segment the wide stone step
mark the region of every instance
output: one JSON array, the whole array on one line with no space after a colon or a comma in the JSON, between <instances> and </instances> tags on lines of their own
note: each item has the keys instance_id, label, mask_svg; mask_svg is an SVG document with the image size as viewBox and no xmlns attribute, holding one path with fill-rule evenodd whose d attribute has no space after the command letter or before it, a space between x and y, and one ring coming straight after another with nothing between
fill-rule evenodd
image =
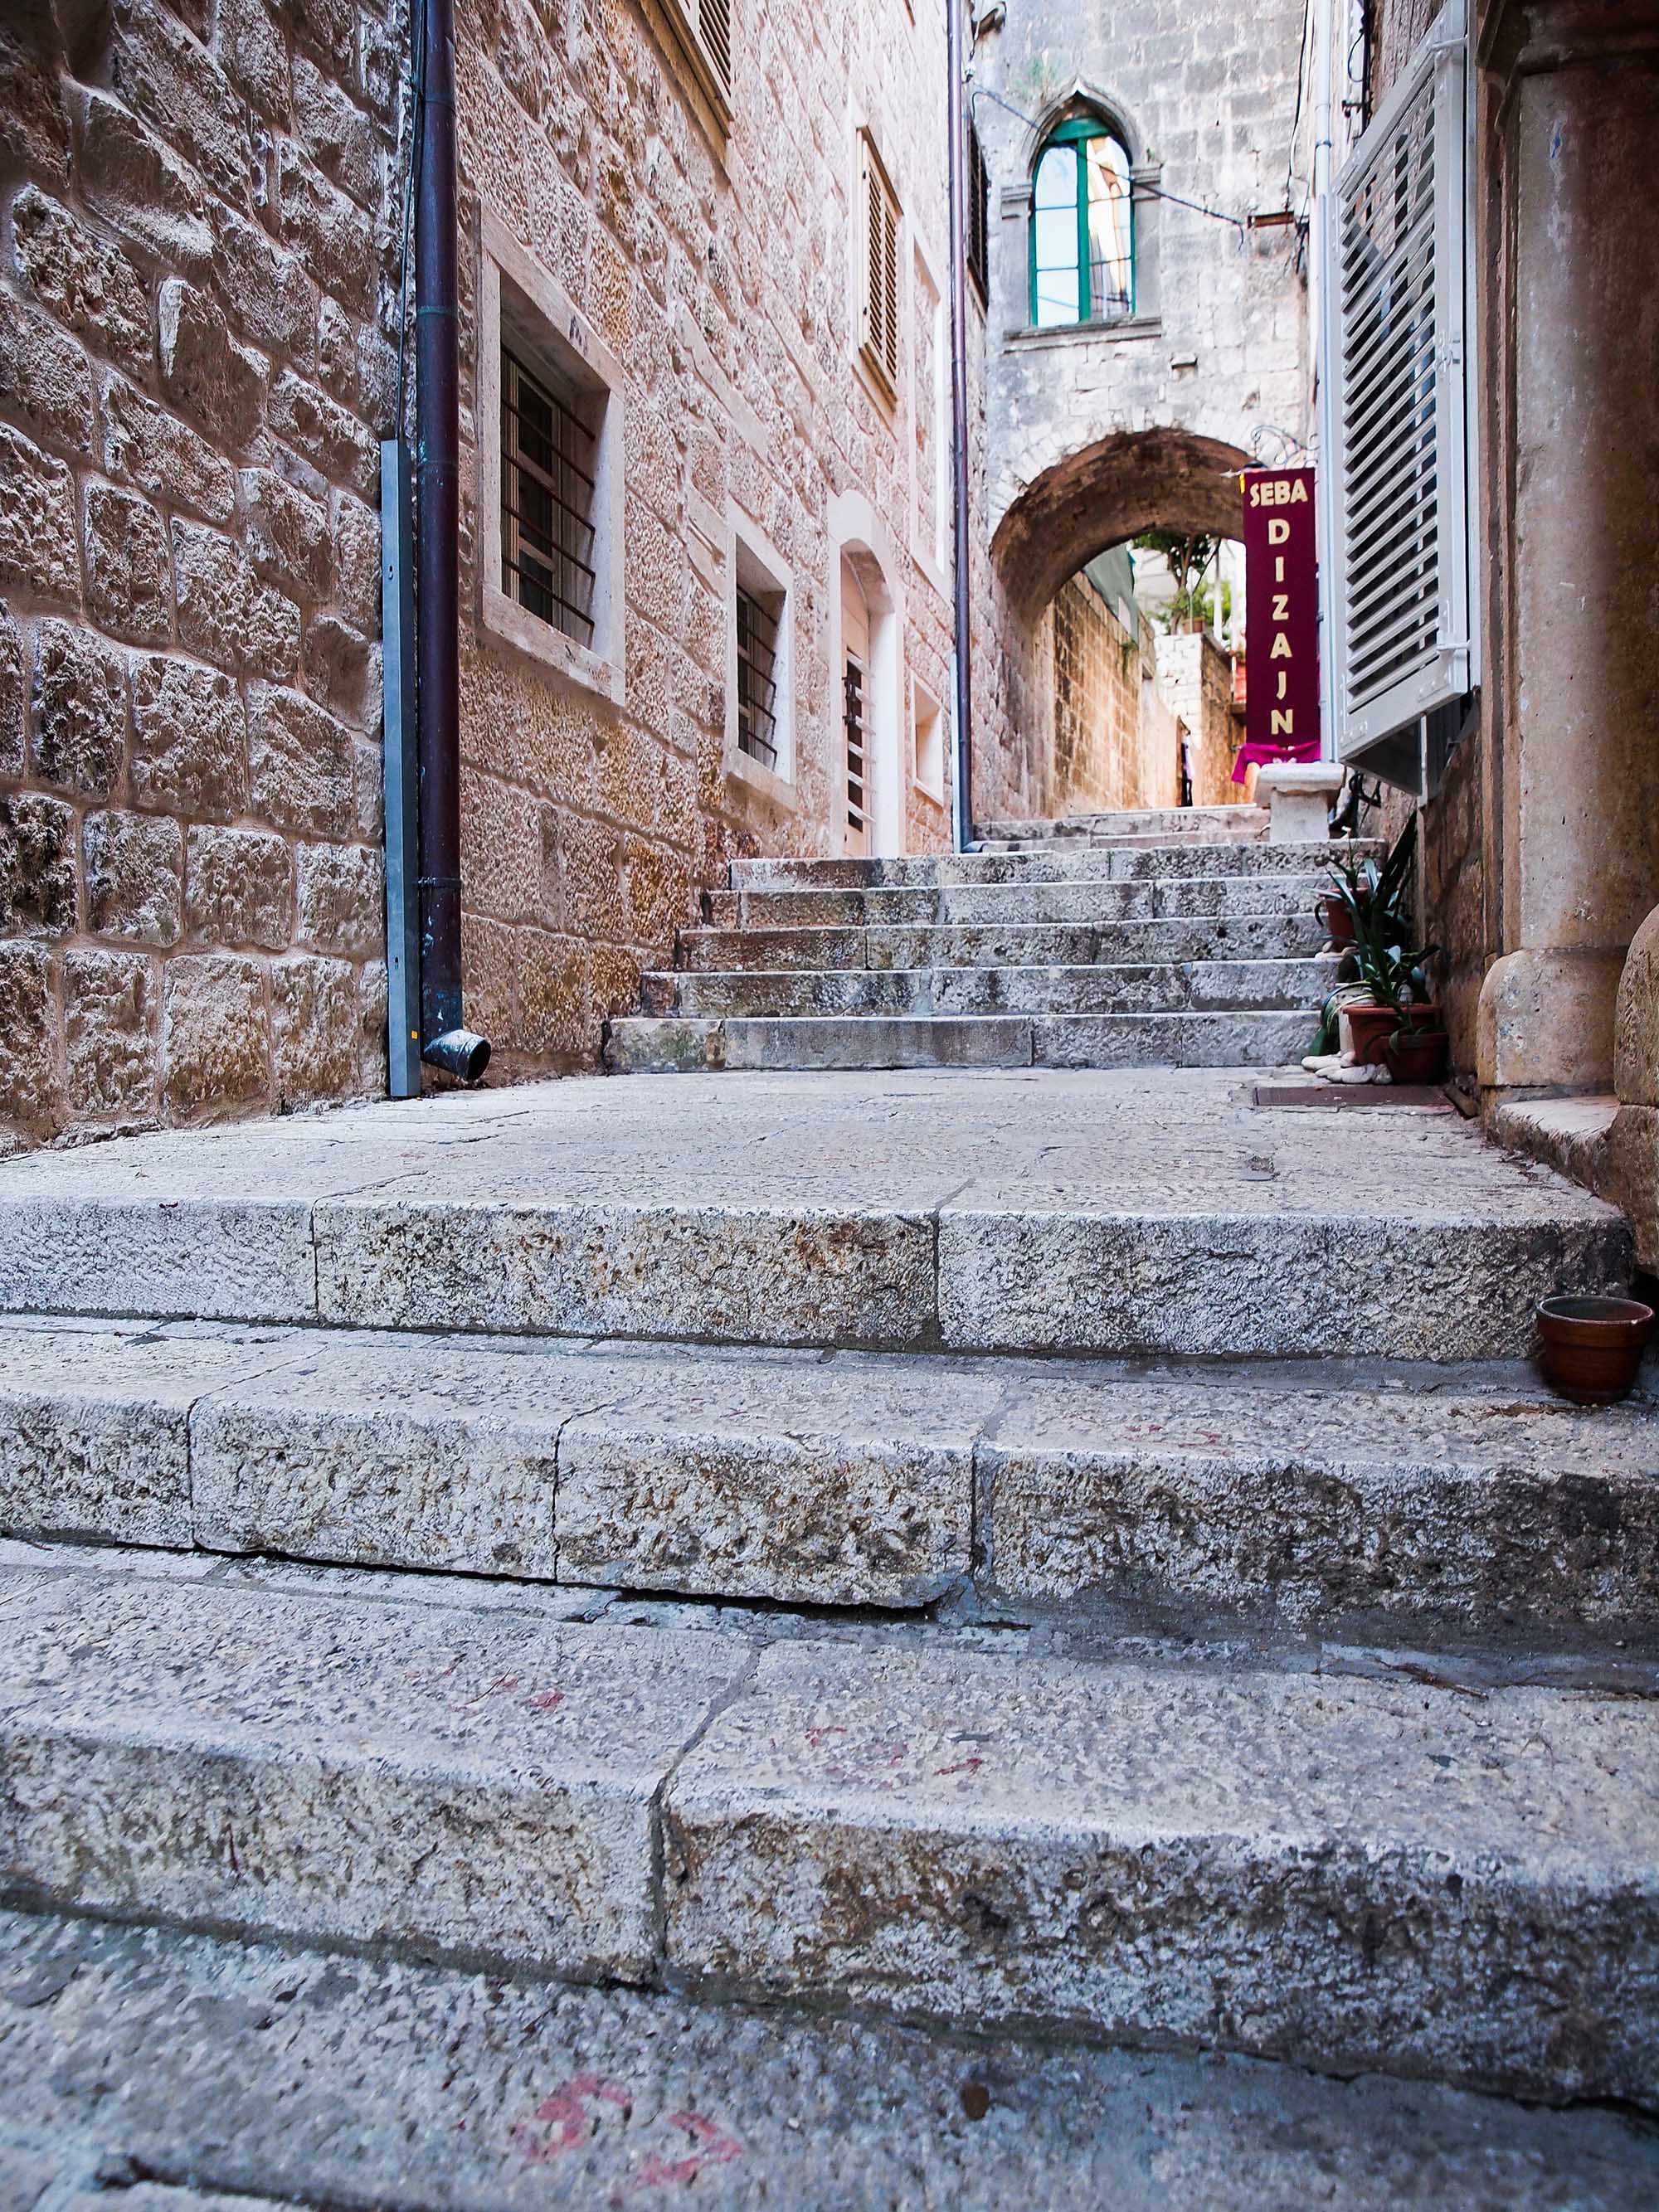
<instances>
[{"instance_id":1,"label":"wide stone step","mask_svg":"<svg viewBox=\"0 0 1659 2212\"><path fill-rule=\"evenodd\" d=\"M1237 1069L686 1078L672 1084L596 1078L124 1139L0 1161L0 1310L910 1349L1480 1358L1525 1355L1540 1296L1614 1287L1629 1279L1632 1237L1623 1216L1544 1168L1506 1158L1452 1114L1321 1115L1254 1107L1250 1080ZM1279 1023L1302 1036L1306 1018L1194 1016L1141 1020ZM963 1018L964 1034L1039 1029L1018 1018Z\"/></svg>"},{"instance_id":2,"label":"wide stone step","mask_svg":"<svg viewBox=\"0 0 1659 2212\"><path fill-rule=\"evenodd\" d=\"M764 928L709 927L683 929L678 939L679 965L691 971L927 969L945 967L1071 967L1101 963L1135 965L1193 960L1307 959L1320 953L1327 933L1310 911L1296 914L1214 919L1152 919L1102 924L1024 923Z\"/></svg>"},{"instance_id":3,"label":"wide stone step","mask_svg":"<svg viewBox=\"0 0 1659 2212\"><path fill-rule=\"evenodd\" d=\"M769 858L732 860L729 878L732 890L984 887L988 884L1158 880L1181 877L1280 876L1322 873L1335 856L1381 859L1385 848L1371 840L1272 844L1237 841L1206 843L1179 839L1169 842L1005 854L971 853L834 859Z\"/></svg>"},{"instance_id":4,"label":"wide stone step","mask_svg":"<svg viewBox=\"0 0 1659 2212\"><path fill-rule=\"evenodd\" d=\"M804 888L782 886L705 895L705 919L721 927L766 928L962 924L1079 924L1098 926L1160 919L1222 921L1239 915L1313 920L1316 904L1330 889L1326 877L1304 874L1216 877L1202 874L1137 880L1005 883L948 886Z\"/></svg>"},{"instance_id":5,"label":"wide stone step","mask_svg":"<svg viewBox=\"0 0 1659 2212\"><path fill-rule=\"evenodd\" d=\"M671 1073L704 1070L803 1071L1022 1067L1129 1068L1273 1067L1297 1060L1313 1043L1318 1019L1311 1012L1199 1012L1188 1007L1177 1012L931 1014L891 1012L714 1017L671 1015L623 1018L608 1025L605 1051L606 1066L616 1073ZM839 978L830 984L830 995L844 984L850 994L859 985Z\"/></svg>"},{"instance_id":6,"label":"wide stone step","mask_svg":"<svg viewBox=\"0 0 1659 2212\"><path fill-rule=\"evenodd\" d=\"M1002 2033L1024 2026L1125 2042L1289 2058L1335 2072L1395 2071L1540 2098L1659 2102L1659 1774L1651 1705L1632 1698L1512 1687L1472 1695L1411 1678L1087 1662L904 1636L841 1643L582 1622L332 1583L185 1580L89 1563L85 1556L6 1569L0 1611L1 1850L11 1893L53 1909L454 1960L512 1975L614 1980L722 1999L803 2001Z\"/></svg>"},{"instance_id":7,"label":"wide stone step","mask_svg":"<svg viewBox=\"0 0 1659 2212\"><path fill-rule=\"evenodd\" d=\"M642 1003L647 1015L679 1014L698 1018L931 1014L935 1015L1170 1013L1184 1011L1302 1011L1317 1008L1334 978L1334 959L1213 961L1146 965L1107 964L895 969L665 973L643 977Z\"/></svg>"},{"instance_id":8,"label":"wide stone step","mask_svg":"<svg viewBox=\"0 0 1659 2212\"><path fill-rule=\"evenodd\" d=\"M0 1534L15 1538L127 1544L745 1600L911 1608L950 1597L1014 1620L1086 1620L1157 1632L1374 1638L1510 1656L1546 1650L1658 1656L1659 1409L1647 1398L1591 1418L1549 1399L1526 1370L1238 1369L1147 1372L1110 1364L777 1352L78 1320L0 1323Z\"/></svg>"},{"instance_id":9,"label":"wide stone step","mask_svg":"<svg viewBox=\"0 0 1659 2212\"><path fill-rule=\"evenodd\" d=\"M1252 805L1218 805L1181 808L1106 811L1026 821L1010 817L992 818L977 834L981 846L1025 849L1054 842L1156 840L1194 842L1266 839L1271 822L1267 809Z\"/></svg>"}]
</instances>

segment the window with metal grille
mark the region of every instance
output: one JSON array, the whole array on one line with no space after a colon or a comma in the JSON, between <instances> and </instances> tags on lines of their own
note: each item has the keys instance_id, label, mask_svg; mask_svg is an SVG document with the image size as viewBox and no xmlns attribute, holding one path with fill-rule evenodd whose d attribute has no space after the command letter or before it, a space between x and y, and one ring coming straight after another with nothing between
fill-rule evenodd
<instances>
[{"instance_id":1,"label":"window with metal grille","mask_svg":"<svg viewBox=\"0 0 1659 2212\"><path fill-rule=\"evenodd\" d=\"M1082 116L1063 122L1047 139L1034 171L1030 246L1031 320L1036 327L1124 319L1134 313L1134 249L1133 194L1127 149L1097 117Z\"/></svg>"},{"instance_id":2,"label":"window with metal grille","mask_svg":"<svg viewBox=\"0 0 1659 2212\"><path fill-rule=\"evenodd\" d=\"M846 656L844 680L844 720L846 741L847 824L856 838L862 838L867 829L867 811L866 796L866 721L865 674L861 662L853 654Z\"/></svg>"},{"instance_id":3,"label":"window with metal grille","mask_svg":"<svg viewBox=\"0 0 1659 2212\"><path fill-rule=\"evenodd\" d=\"M1327 298L1327 434L1332 476L1332 627L1340 753L1352 758L1383 746L1374 764L1395 780L1399 760L1418 761L1419 749L1388 742L1475 684L1466 338L1468 87L1463 0L1448 0L1435 25L1337 179Z\"/></svg>"},{"instance_id":4,"label":"window with metal grille","mask_svg":"<svg viewBox=\"0 0 1659 2212\"><path fill-rule=\"evenodd\" d=\"M898 374L898 203L872 141L866 132L861 135L862 184L865 223L863 302L860 341L864 354L890 393L896 393Z\"/></svg>"},{"instance_id":5,"label":"window with metal grille","mask_svg":"<svg viewBox=\"0 0 1659 2212\"><path fill-rule=\"evenodd\" d=\"M531 373L510 350L503 348L501 370L501 556L503 591L526 609L586 647L593 638L595 437L577 412L571 396L556 391L550 381Z\"/></svg>"},{"instance_id":6,"label":"window with metal grille","mask_svg":"<svg viewBox=\"0 0 1659 2212\"><path fill-rule=\"evenodd\" d=\"M968 205L967 266L983 302L988 302L990 184L988 167L977 131L970 121L968 134Z\"/></svg>"},{"instance_id":7,"label":"window with metal grille","mask_svg":"<svg viewBox=\"0 0 1659 2212\"><path fill-rule=\"evenodd\" d=\"M738 702L738 742L740 750L770 770L778 769L777 720L780 604L769 607L764 598L738 585L736 593Z\"/></svg>"}]
</instances>

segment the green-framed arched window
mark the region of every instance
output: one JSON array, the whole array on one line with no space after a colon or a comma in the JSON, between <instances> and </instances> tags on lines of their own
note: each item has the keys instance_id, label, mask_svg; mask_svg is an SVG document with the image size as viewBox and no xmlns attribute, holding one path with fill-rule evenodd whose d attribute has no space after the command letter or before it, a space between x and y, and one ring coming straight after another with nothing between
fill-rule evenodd
<instances>
[{"instance_id":1,"label":"green-framed arched window","mask_svg":"<svg viewBox=\"0 0 1659 2212\"><path fill-rule=\"evenodd\" d=\"M1063 122L1048 137L1035 167L1030 243L1031 319L1037 327L1121 319L1133 314L1134 303L1134 239L1129 155L1121 141L1097 117L1084 116Z\"/></svg>"}]
</instances>

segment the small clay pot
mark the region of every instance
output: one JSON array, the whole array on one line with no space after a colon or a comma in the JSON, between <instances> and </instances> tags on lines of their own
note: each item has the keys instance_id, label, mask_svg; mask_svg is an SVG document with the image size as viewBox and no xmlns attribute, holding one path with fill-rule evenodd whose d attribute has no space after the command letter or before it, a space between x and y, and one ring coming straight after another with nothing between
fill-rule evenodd
<instances>
[{"instance_id":1,"label":"small clay pot","mask_svg":"<svg viewBox=\"0 0 1659 2212\"><path fill-rule=\"evenodd\" d=\"M1322 917L1330 944L1340 951L1351 946L1356 940L1355 919L1351 910L1340 897L1332 894L1322 902Z\"/></svg>"},{"instance_id":2,"label":"small clay pot","mask_svg":"<svg viewBox=\"0 0 1659 2212\"><path fill-rule=\"evenodd\" d=\"M1348 1004L1341 1009L1348 1022L1356 1064L1362 1066L1382 1065L1387 1042L1397 1025L1398 1018L1393 1006L1363 1003Z\"/></svg>"},{"instance_id":3,"label":"small clay pot","mask_svg":"<svg viewBox=\"0 0 1659 2212\"><path fill-rule=\"evenodd\" d=\"M1634 1299L1607 1296L1559 1296L1543 1300L1537 1310L1540 1366L1546 1381L1558 1394L1578 1404L1609 1405L1627 1396L1632 1387L1656 1319L1652 1307Z\"/></svg>"},{"instance_id":4,"label":"small clay pot","mask_svg":"<svg viewBox=\"0 0 1659 2212\"><path fill-rule=\"evenodd\" d=\"M1449 1036L1443 1030L1413 1027L1397 1030L1386 1040L1385 1058L1392 1079L1396 1085L1431 1085L1443 1080L1449 1054Z\"/></svg>"}]
</instances>

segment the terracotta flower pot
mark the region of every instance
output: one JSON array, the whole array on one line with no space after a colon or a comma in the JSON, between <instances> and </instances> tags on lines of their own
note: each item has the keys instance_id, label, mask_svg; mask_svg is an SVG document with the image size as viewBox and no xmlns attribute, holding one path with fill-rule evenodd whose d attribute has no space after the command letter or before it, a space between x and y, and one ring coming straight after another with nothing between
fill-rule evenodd
<instances>
[{"instance_id":1,"label":"terracotta flower pot","mask_svg":"<svg viewBox=\"0 0 1659 2212\"><path fill-rule=\"evenodd\" d=\"M1444 1078L1449 1054L1449 1036L1443 1030L1413 1027L1395 1030L1385 1043L1385 1060L1395 1084L1420 1085L1438 1084Z\"/></svg>"},{"instance_id":2,"label":"terracotta flower pot","mask_svg":"<svg viewBox=\"0 0 1659 2212\"><path fill-rule=\"evenodd\" d=\"M1363 1003L1347 1005L1342 1011L1348 1023L1356 1063L1362 1066L1382 1065L1388 1039L1396 1026L1397 1018L1392 1006Z\"/></svg>"},{"instance_id":3,"label":"terracotta flower pot","mask_svg":"<svg viewBox=\"0 0 1659 2212\"><path fill-rule=\"evenodd\" d=\"M1605 1296L1562 1297L1542 1300L1537 1310L1540 1367L1547 1382L1559 1395L1580 1404L1605 1405L1622 1400L1632 1390L1655 1320L1654 1310L1636 1299Z\"/></svg>"},{"instance_id":4,"label":"terracotta flower pot","mask_svg":"<svg viewBox=\"0 0 1659 2212\"><path fill-rule=\"evenodd\" d=\"M1334 894L1322 902L1322 918L1330 944L1340 950L1355 943L1355 923L1353 915L1345 902Z\"/></svg>"}]
</instances>

